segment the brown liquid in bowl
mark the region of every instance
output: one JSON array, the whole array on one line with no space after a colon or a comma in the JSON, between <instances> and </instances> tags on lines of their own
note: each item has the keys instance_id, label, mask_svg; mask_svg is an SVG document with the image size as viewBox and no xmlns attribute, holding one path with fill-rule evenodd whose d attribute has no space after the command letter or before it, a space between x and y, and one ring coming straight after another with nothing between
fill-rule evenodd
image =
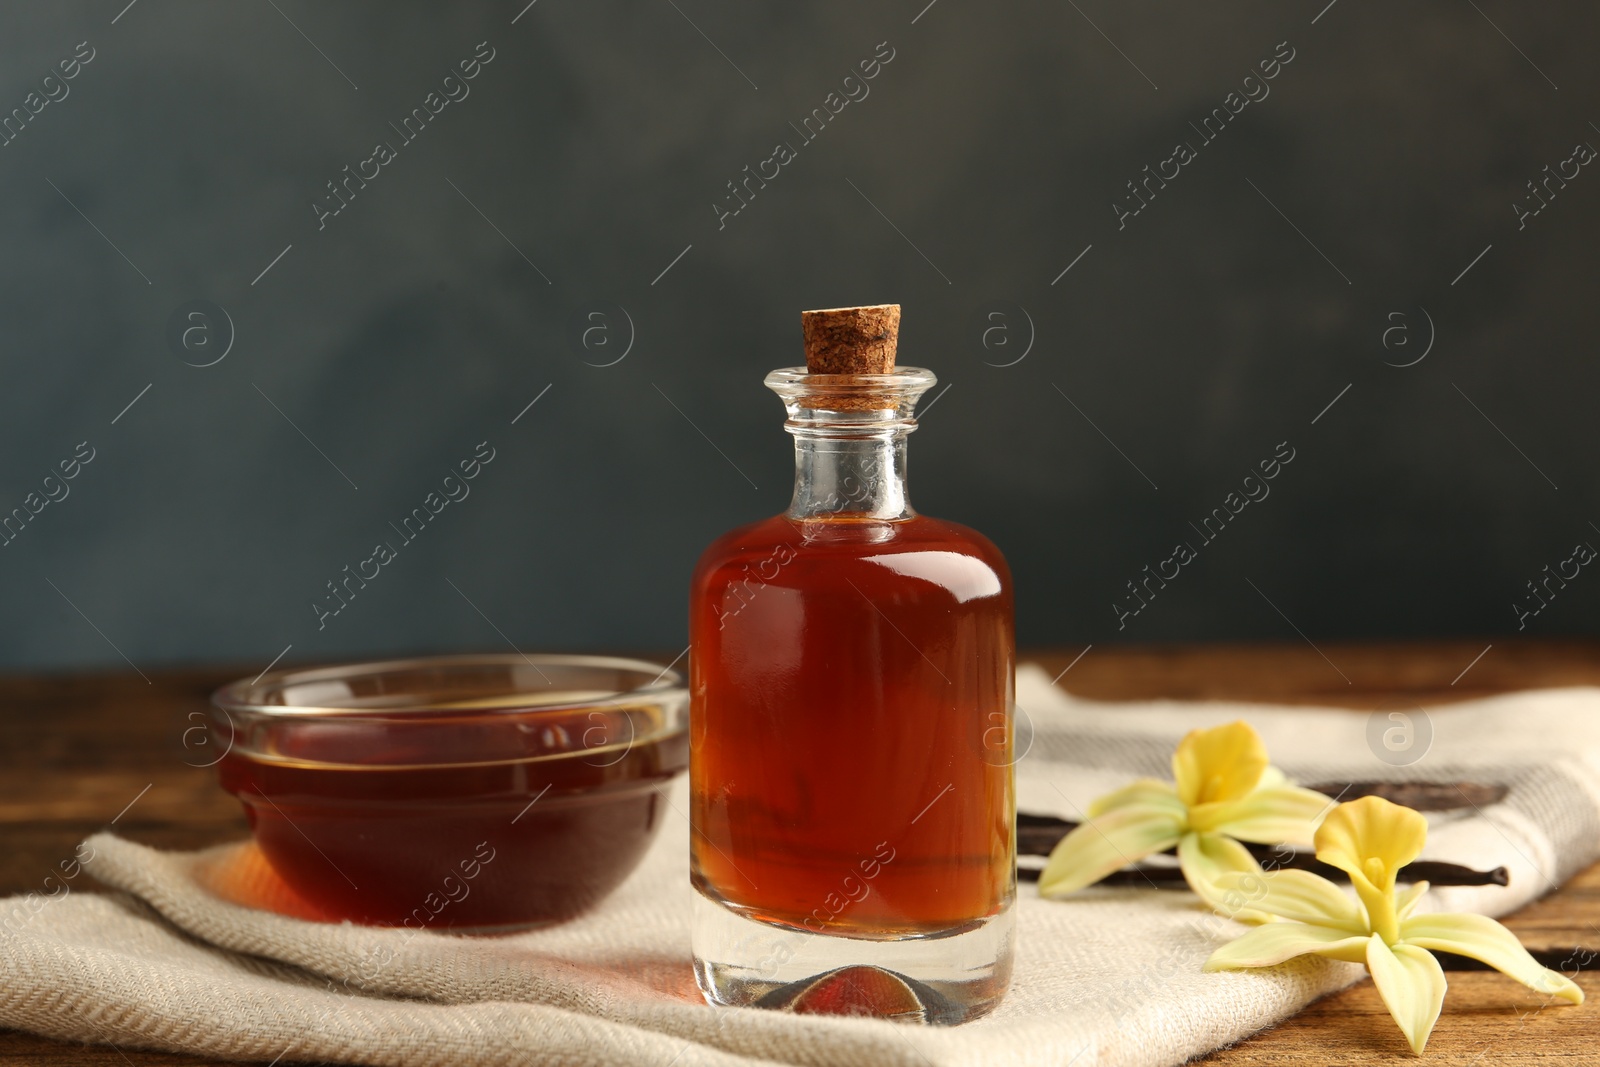
<instances>
[{"instance_id":1,"label":"brown liquid in bowl","mask_svg":"<svg viewBox=\"0 0 1600 1067\"><path fill-rule=\"evenodd\" d=\"M485 731L506 733L499 750L526 757L467 765L425 765L411 730L367 725L346 729L336 722L314 719L280 726L263 754L233 749L219 764L221 784L243 802L257 843L276 871L294 890L335 917L372 925L489 930L544 924L572 917L607 895L634 869L668 811L660 787L687 763L687 740L680 731L631 743L548 753L549 724L534 734L514 723L427 726L427 749L437 758L450 748L450 730L474 732L472 748L482 751ZM578 714L563 735L576 736L596 728Z\"/></svg>"}]
</instances>

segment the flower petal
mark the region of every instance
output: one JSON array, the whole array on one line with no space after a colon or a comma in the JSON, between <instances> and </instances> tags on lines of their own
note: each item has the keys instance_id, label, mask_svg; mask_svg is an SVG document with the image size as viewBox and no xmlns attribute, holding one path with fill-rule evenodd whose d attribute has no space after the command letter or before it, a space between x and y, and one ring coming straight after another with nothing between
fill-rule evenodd
<instances>
[{"instance_id":1,"label":"flower petal","mask_svg":"<svg viewBox=\"0 0 1600 1067\"><path fill-rule=\"evenodd\" d=\"M1325 816L1315 835L1316 856L1319 860L1366 880L1376 888L1386 891L1392 889L1397 871L1416 858L1425 843L1427 828L1425 818L1414 810L1394 804L1377 796L1367 796L1337 806Z\"/></svg>"},{"instance_id":2,"label":"flower petal","mask_svg":"<svg viewBox=\"0 0 1600 1067\"><path fill-rule=\"evenodd\" d=\"M1306 846L1311 845L1318 820L1333 808L1330 798L1316 791L1287 785L1278 785L1256 789L1241 798L1213 805L1206 805L1190 810L1191 825L1197 829L1214 829L1240 840L1269 844L1287 843Z\"/></svg>"},{"instance_id":3,"label":"flower petal","mask_svg":"<svg viewBox=\"0 0 1600 1067\"><path fill-rule=\"evenodd\" d=\"M1178 796L1189 806L1235 799L1245 795L1257 786L1268 764L1268 758L1264 743L1253 728L1242 720L1221 726L1191 731L1179 744L1172 761Z\"/></svg>"},{"instance_id":4,"label":"flower petal","mask_svg":"<svg viewBox=\"0 0 1600 1067\"><path fill-rule=\"evenodd\" d=\"M1375 933L1368 941L1366 963L1379 993L1391 1015L1399 1026L1415 1054L1421 1055L1440 1012L1447 985L1443 971L1434 957L1422 948L1408 944L1399 944L1392 949Z\"/></svg>"},{"instance_id":5,"label":"flower petal","mask_svg":"<svg viewBox=\"0 0 1600 1067\"><path fill-rule=\"evenodd\" d=\"M1221 876L1216 884L1226 895L1236 890L1244 897L1243 905L1278 918L1348 931L1352 935L1364 937L1369 934L1359 904L1329 880L1308 871L1290 869L1256 874L1233 874Z\"/></svg>"},{"instance_id":6,"label":"flower petal","mask_svg":"<svg viewBox=\"0 0 1600 1067\"><path fill-rule=\"evenodd\" d=\"M1246 922L1267 922L1270 916L1246 907L1246 892L1238 888L1225 889L1218 882L1225 878L1242 876L1260 878L1262 871L1252 855L1239 843L1221 834L1188 832L1184 834L1178 845L1178 856L1185 879L1193 891L1210 906L1225 916Z\"/></svg>"},{"instance_id":7,"label":"flower petal","mask_svg":"<svg viewBox=\"0 0 1600 1067\"><path fill-rule=\"evenodd\" d=\"M1418 881L1396 895L1395 906L1397 918L1403 921L1414 912L1418 904L1431 885L1426 881Z\"/></svg>"},{"instance_id":8,"label":"flower petal","mask_svg":"<svg viewBox=\"0 0 1600 1067\"><path fill-rule=\"evenodd\" d=\"M1538 964L1510 930L1489 917L1470 914L1428 914L1405 918L1401 924L1401 935L1405 944L1466 956L1483 962L1536 991L1578 1004L1584 1000L1584 992L1566 976Z\"/></svg>"},{"instance_id":9,"label":"flower petal","mask_svg":"<svg viewBox=\"0 0 1600 1067\"><path fill-rule=\"evenodd\" d=\"M1066 835L1054 848L1040 877L1039 891L1042 896L1058 897L1090 885L1116 870L1153 853L1162 851L1177 844L1182 832L1182 813L1167 807L1144 804L1118 808L1083 823Z\"/></svg>"},{"instance_id":10,"label":"flower petal","mask_svg":"<svg viewBox=\"0 0 1600 1067\"><path fill-rule=\"evenodd\" d=\"M1145 778L1113 791L1094 800L1088 807L1086 813L1092 819L1110 810L1135 804L1148 804L1171 807L1178 811L1183 811L1183 804L1177 797L1176 790L1171 783L1151 778Z\"/></svg>"},{"instance_id":11,"label":"flower petal","mask_svg":"<svg viewBox=\"0 0 1600 1067\"><path fill-rule=\"evenodd\" d=\"M1368 939L1364 936L1353 936L1347 931L1294 922L1281 922L1257 927L1215 951L1202 967L1205 972L1271 966L1301 955L1314 954L1350 962L1365 962Z\"/></svg>"},{"instance_id":12,"label":"flower petal","mask_svg":"<svg viewBox=\"0 0 1600 1067\"><path fill-rule=\"evenodd\" d=\"M1269 765L1264 770L1256 788L1267 788L1290 784L1289 780L1282 770L1273 765Z\"/></svg>"}]
</instances>

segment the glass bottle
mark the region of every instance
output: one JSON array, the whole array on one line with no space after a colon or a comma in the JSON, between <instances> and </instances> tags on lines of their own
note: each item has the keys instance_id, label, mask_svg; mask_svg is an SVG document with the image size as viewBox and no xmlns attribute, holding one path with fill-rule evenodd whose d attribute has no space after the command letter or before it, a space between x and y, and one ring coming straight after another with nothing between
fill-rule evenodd
<instances>
[{"instance_id":1,"label":"glass bottle","mask_svg":"<svg viewBox=\"0 0 1600 1067\"><path fill-rule=\"evenodd\" d=\"M1011 726L1014 679L1013 596L1008 568L998 548L974 530L915 513L906 494L906 446L916 402L936 381L930 371L891 364L887 373L815 373L799 367L773 371L765 381L784 401L796 456L795 490L787 512L728 533L705 549L692 579L690 632L693 937L697 981L711 1003L896 1014L949 1024L981 1015L997 1004L1009 983L1015 885L1015 816Z\"/></svg>"}]
</instances>

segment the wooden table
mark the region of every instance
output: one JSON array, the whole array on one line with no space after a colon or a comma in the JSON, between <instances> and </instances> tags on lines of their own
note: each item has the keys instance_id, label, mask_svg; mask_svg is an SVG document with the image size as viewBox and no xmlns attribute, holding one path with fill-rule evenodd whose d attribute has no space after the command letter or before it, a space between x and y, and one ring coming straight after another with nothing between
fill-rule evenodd
<instances>
[{"instance_id":1,"label":"wooden table","mask_svg":"<svg viewBox=\"0 0 1600 1067\"><path fill-rule=\"evenodd\" d=\"M38 890L45 875L86 835L109 826L136 841L167 848L193 848L245 835L247 829L237 804L217 788L205 749L185 744L187 730L203 722L209 693L217 685L251 670L210 669L152 673L148 684L136 674L0 678L0 895ZM1305 645L1257 646L1095 647L1074 663L1082 648L1053 649L1033 655L1054 674L1072 664L1058 683L1075 693L1100 699L1231 698L1369 708L1452 701L1525 687L1600 685L1600 642L1497 642L1475 663L1487 642L1386 645L1322 645L1322 654ZM1450 972L1451 992L1426 1054L1431 1067L1600 1064L1600 970L1577 977L1591 1001L1578 1009L1541 1008L1538 996L1493 972ZM1294 1019L1202 1061L1211 1067L1414 1064L1369 982L1314 1004ZM1508 921L1530 949L1600 948L1600 864ZM0 1030L0 1064L121 1065L196 1064L187 1056L66 1044Z\"/></svg>"}]
</instances>

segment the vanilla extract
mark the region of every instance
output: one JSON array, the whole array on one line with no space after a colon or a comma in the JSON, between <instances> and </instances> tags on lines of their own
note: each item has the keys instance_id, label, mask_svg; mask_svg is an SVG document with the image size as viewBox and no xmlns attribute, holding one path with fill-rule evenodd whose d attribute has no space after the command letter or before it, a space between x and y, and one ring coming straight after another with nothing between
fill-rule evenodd
<instances>
[{"instance_id":1,"label":"vanilla extract","mask_svg":"<svg viewBox=\"0 0 1600 1067\"><path fill-rule=\"evenodd\" d=\"M792 1009L792 992L822 1012L831 975L871 973L905 995L880 1002L873 1012L948 1024L980 1016L998 1004L1010 981L1015 892L1014 603L1009 569L998 547L969 528L916 513L907 499L906 448L916 402L936 381L927 369L894 367L900 306L878 305L802 313L807 366L773 370L765 382L784 402L795 455L794 495L786 512L726 533L704 550L690 583L691 881L696 891L693 942L697 982L712 1004Z\"/></svg>"}]
</instances>

